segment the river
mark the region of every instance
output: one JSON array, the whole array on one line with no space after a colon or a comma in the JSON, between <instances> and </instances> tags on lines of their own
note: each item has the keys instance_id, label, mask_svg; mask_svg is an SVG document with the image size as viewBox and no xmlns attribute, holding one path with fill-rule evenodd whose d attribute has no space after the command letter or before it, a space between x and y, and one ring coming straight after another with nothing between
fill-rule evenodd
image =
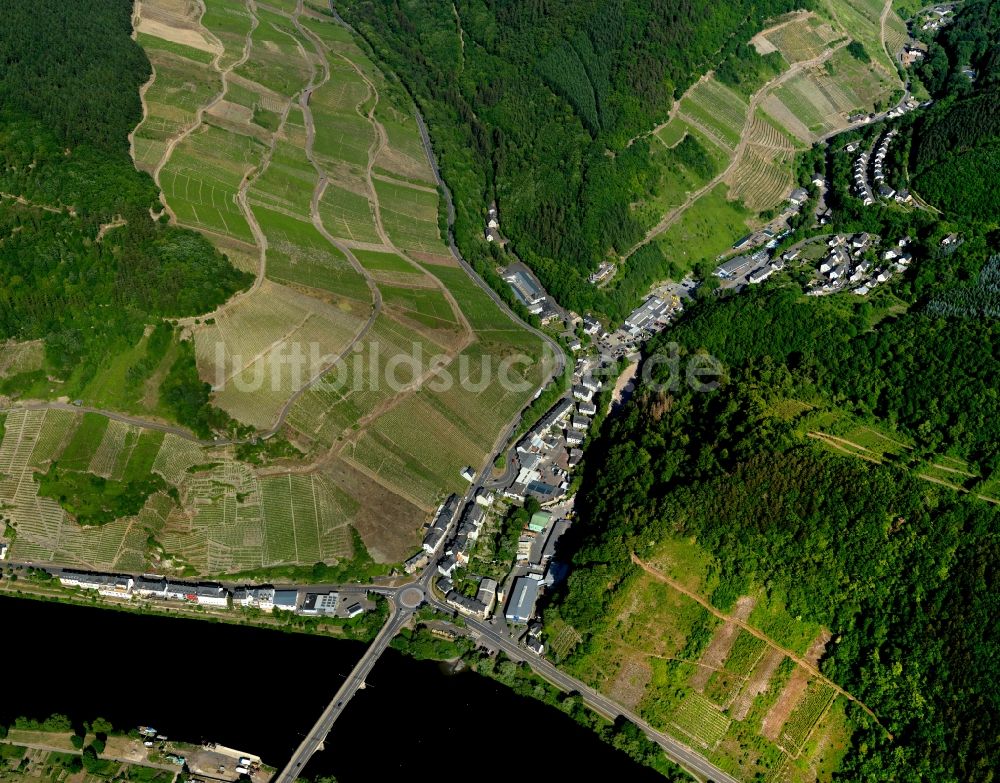
<instances>
[{"instance_id":1,"label":"river","mask_svg":"<svg viewBox=\"0 0 1000 783\"><path fill-rule=\"evenodd\" d=\"M121 729L147 723L175 740L210 740L261 756L266 763L281 767L365 648L361 643L195 620L140 615L99 608L0 597L3 672L0 722L9 724L20 715L41 719L57 711L79 722L102 716ZM421 781L458 775L481 781L509 781L514 778L572 774L632 781L663 780L652 771L638 765L553 708L519 696L494 681L471 673L449 674L436 662L419 662L390 650L380 661L331 734L324 751L316 755L305 770L306 776L334 775L341 783L408 778Z\"/></svg>"}]
</instances>

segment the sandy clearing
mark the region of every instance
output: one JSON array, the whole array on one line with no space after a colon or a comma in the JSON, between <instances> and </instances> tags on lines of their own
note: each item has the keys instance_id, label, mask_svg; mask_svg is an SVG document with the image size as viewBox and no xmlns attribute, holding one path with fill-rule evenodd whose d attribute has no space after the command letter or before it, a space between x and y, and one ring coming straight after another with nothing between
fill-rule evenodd
<instances>
[{"instance_id":1,"label":"sandy clearing","mask_svg":"<svg viewBox=\"0 0 1000 783\"><path fill-rule=\"evenodd\" d=\"M139 21L135 28L137 32L142 33L211 53L218 54L222 52L222 47L216 43L208 41L199 31L187 28L174 27L156 20L140 17Z\"/></svg>"}]
</instances>

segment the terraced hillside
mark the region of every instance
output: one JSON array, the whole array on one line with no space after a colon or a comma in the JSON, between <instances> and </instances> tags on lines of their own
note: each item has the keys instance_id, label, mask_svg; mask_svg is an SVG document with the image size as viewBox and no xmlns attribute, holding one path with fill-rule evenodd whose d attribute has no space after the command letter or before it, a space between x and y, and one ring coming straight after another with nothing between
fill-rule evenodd
<instances>
[{"instance_id":1,"label":"terraced hillside","mask_svg":"<svg viewBox=\"0 0 1000 783\"><path fill-rule=\"evenodd\" d=\"M5 512L12 522L13 556L119 568L151 564L214 574L340 561L359 554L358 541L380 562L398 562L413 551L421 524L446 493L464 488L461 467L485 468L510 425L545 380L540 341L503 311L453 257L440 234L436 183L407 95L386 80L342 27L297 3L266 7L238 0L147 0L136 6L134 33L153 61L154 74L143 90L144 116L131 139L136 166L154 175L171 221L200 231L235 263L257 275L253 286L210 313L179 322L194 345L198 372L213 388L212 402L243 423L292 442L301 454L262 466L240 460L238 447L200 444L175 431L160 433L143 473L158 487L138 513L95 528L80 527L68 512L72 500L38 496L46 471L63 481L122 480L130 465L122 450L147 433L139 425L66 410L11 411L0 450ZM72 434L102 421L101 435L81 446ZM10 362L31 362L28 345Z\"/></svg>"},{"instance_id":2,"label":"terraced hillside","mask_svg":"<svg viewBox=\"0 0 1000 783\"><path fill-rule=\"evenodd\" d=\"M793 188L794 153L848 127L851 115L885 109L894 91L901 87L891 56L902 45L897 31L903 26L897 15L877 0L829 0L816 11L790 13L753 38L751 44L757 56L780 56L780 70L747 95L727 84L715 72L704 75L675 104L667 121L654 129L649 138L667 148L660 158L667 161L655 196L648 203L632 205L654 223L643 240L624 253L625 258L654 241L666 257L684 269L700 259L712 259L748 230L762 224L761 215L781 205ZM670 160L682 139L697 147L710 163L695 175ZM847 47L853 40L863 44L868 61L853 55ZM882 10L887 10L883 27Z\"/></svg>"}]
</instances>

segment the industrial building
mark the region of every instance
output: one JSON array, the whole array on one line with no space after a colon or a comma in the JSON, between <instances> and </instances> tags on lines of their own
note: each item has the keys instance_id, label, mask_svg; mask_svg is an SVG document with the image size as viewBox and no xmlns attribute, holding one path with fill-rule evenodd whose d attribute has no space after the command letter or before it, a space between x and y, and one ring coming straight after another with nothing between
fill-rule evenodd
<instances>
[{"instance_id":1,"label":"industrial building","mask_svg":"<svg viewBox=\"0 0 1000 783\"><path fill-rule=\"evenodd\" d=\"M528 577L520 577L515 580L508 600L505 617L508 622L517 623L526 623L534 616L536 603L538 595L539 582Z\"/></svg>"}]
</instances>

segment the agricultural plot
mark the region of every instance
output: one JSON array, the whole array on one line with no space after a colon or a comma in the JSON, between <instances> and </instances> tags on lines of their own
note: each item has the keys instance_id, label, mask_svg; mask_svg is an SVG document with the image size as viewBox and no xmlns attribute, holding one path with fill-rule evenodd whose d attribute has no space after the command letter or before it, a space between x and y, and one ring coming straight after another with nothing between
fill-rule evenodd
<instances>
[{"instance_id":1,"label":"agricultural plot","mask_svg":"<svg viewBox=\"0 0 1000 783\"><path fill-rule=\"evenodd\" d=\"M723 708L728 708L740 691L750 673L767 650L766 643L742 629L736 638L723 667L712 674L705 689L705 695Z\"/></svg>"},{"instance_id":2,"label":"agricultural plot","mask_svg":"<svg viewBox=\"0 0 1000 783\"><path fill-rule=\"evenodd\" d=\"M826 5L829 12L840 28L850 32L851 37L860 42L879 69L893 80L893 87L899 86L894 61L886 55L881 39L880 15L885 4L880 0L827 0ZM894 11L890 11L890 17L899 17ZM890 23L887 18L887 28Z\"/></svg>"},{"instance_id":3,"label":"agricultural plot","mask_svg":"<svg viewBox=\"0 0 1000 783\"><path fill-rule=\"evenodd\" d=\"M843 37L841 33L834 30L832 25L810 14L797 18L762 37L781 53L785 60L791 64L816 58L833 42Z\"/></svg>"},{"instance_id":4,"label":"agricultural plot","mask_svg":"<svg viewBox=\"0 0 1000 783\"><path fill-rule=\"evenodd\" d=\"M219 53L221 49L218 43L205 33L198 23L201 10L196 4L180 0L148 0L137 9L140 13L135 29L137 34L146 35L165 40L186 48L192 48L214 55Z\"/></svg>"},{"instance_id":5,"label":"agricultural plot","mask_svg":"<svg viewBox=\"0 0 1000 783\"><path fill-rule=\"evenodd\" d=\"M410 261L395 253L364 249L353 250L354 255L362 266L367 270L374 273L382 273L394 277L410 277L414 276L425 277L425 273L419 269Z\"/></svg>"},{"instance_id":6,"label":"agricultural plot","mask_svg":"<svg viewBox=\"0 0 1000 783\"><path fill-rule=\"evenodd\" d=\"M836 692L829 686L818 680L812 680L807 687L805 695L800 702L798 706L783 726L778 742L782 749L794 757L799 755L810 733L835 698Z\"/></svg>"},{"instance_id":7,"label":"agricultural plot","mask_svg":"<svg viewBox=\"0 0 1000 783\"><path fill-rule=\"evenodd\" d=\"M353 554L348 523L355 507L350 499L320 476L289 474L259 478L244 464L228 459L187 481L185 494L195 510L194 519L173 515L161 535L167 552L176 553L202 573L221 574L289 564L310 564L321 561L336 562Z\"/></svg>"},{"instance_id":8,"label":"agricultural plot","mask_svg":"<svg viewBox=\"0 0 1000 783\"><path fill-rule=\"evenodd\" d=\"M39 496L39 485L34 475L35 469L44 469L54 460L78 470L86 470L91 461L101 452L100 445L115 438L109 434L108 419L95 415L77 416L67 411L16 411L7 416L4 440L0 444L0 502L17 533L13 548L13 557L78 563L89 567L110 569L119 565L127 537L133 563L140 556L147 536L133 532L133 518L123 518L95 527L81 527L71 520L54 499ZM141 437L136 437L127 457L119 460L121 476L129 478L146 472L156 456L162 437L162 433L143 433Z\"/></svg>"},{"instance_id":9,"label":"agricultural plot","mask_svg":"<svg viewBox=\"0 0 1000 783\"><path fill-rule=\"evenodd\" d=\"M798 146L761 113L756 113L750 124L747 141L742 158L728 179L730 185L729 198L740 200L751 211L760 212L774 207L782 202L793 187L792 165Z\"/></svg>"},{"instance_id":10,"label":"agricultural plot","mask_svg":"<svg viewBox=\"0 0 1000 783\"><path fill-rule=\"evenodd\" d=\"M109 420L103 437L90 462L87 471L105 478L119 480L121 479L132 448L138 438L138 428L117 420Z\"/></svg>"},{"instance_id":11,"label":"agricultural plot","mask_svg":"<svg viewBox=\"0 0 1000 783\"><path fill-rule=\"evenodd\" d=\"M319 204L319 212L325 228L333 235L351 242L366 243L382 243L376 227L373 208L367 195L363 194L364 186L359 183L347 188L346 183L329 181Z\"/></svg>"},{"instance_id":12,"label":"agricultural plot","mask_svg":"<svg viewBox=\"0 0 1000 783\"><path fill-rule=\"evenodd\" d=\"M249 60L236 69L236 73L277 93L289 96L294 95L308 83L313 69L305 48L289 19L280 15L258 9L256 13L259 23L252 33L252 42Z\"/></svg>"},{"instance_id":13,"label":"agricultural plot","mask_svg":"<svg viewBox=\"0 0 1000 783\"><path fill-rule=\"evenodd\" d=\"M181 224L205 231L253 244L254 238L249 226L236 201L236 194L244 177L259 163L264 150L263 145L253 137L241 135L204 123L175 148L171 158L161 172L160 181L168 203Z\"/></svg>"},{"instance_id":14,"label":"agricultural plot","mask_svg":"<svg viewBox=\"0 0 1000 783\"><path fill-rule=\"evenodd\" d=\"M890 12L886 18L886 38L885 43L889 53L894 58L902 50L909 39L909 35L906 24L900 16L894 12Z\"/></svg>"},{"instance_id":15,"label":"agricultural plot","mask_svg":"<svg viewBox=\"0 0 1000 783\"><path fill-rule=\"evenodd\" d=\"M454 490L461 487L460 469L465 465L477 466L482 463L495 437L529 399L537 388L540 370L534 353L537 349L534 339L519 331L495 334L496 340L474 343L446 366L447 377L441 375L379 416L343 453L358 466L376 476L386 485L426 507L432 506L443 489ZM523 351L525 364L513 360ZM506 372L507 383L501 383L500 372ZM434 438L427 438L425 432L434 432ZM413 427L415 421L421 422L421 427Z\"/></svg>"},{"instance_id":16,"label":"agricultural plot","mask_svg":"<svg viewBox=\"0 0 1000 783\"><path fill-rule=\"evenodd\" d=\"M200 376L216 388L215 403L239 420L261 427L270 426L284 402L333 360L353 337L362 322L349 310L343 310L280 285L265 283L261 288L218 313L212 324L205 324L196 331L195 344Z\"/></svg>"},{"instance_id":17,"label":"agricultural plot","mask_svg":"<svg viewBox=\"0 0 1000 783\"><path fill-rule=\"evenodd\" d=\"M337 306L345 310L354 310L361 302L366 309L371 300L371 294L365 281L350 264L345 256L325 239L312 224L288 215L259 207L253 211L267 239L267 277L277 282L316 290L320 297L328 299L327 293L338 297Z\"/></svg>"},{"instance_id":18,"label":"agricultural plot","mask_svg":"<svg viewBox=\"0 0 1000 783\"><path fill-rule=\"evenodd\" d=\"M269 163L263 173L255 179L248 192L248 201L252 207L264 207L272 211L298 217L302 220L308 220L310 215L310 203L317 180L316 171L308 161L302 149L286 141L279 140L276 144Z\"/></svg>"},{"instance_id":19,"label":"agricultural plot","mask_svg":"<svg viewBox=\"0 0 1000 783\"><path fill-rule=\"evenodd\" d=\"M686 93L680 104L678 116L688 123L697 127L714 142L725 149L733 152L739 142L741 133L746 120L747 104L740 96L713 78L709 78L698 83Z\"/></svg>"},{"instance_id":20,"label":"agricultural plot","mask_svg":"<svg viewBox=\"0 0 1000 783\"><path fill-rule=\"evenodd\" d=\"M394 396L398 391L428 370L431 358L439 352L439 347L417 336L386 315L380 315L367 335L362 348L352 353L323 377L322 381L309 389L297 400L288 417L288 424L311 439L330 446L349 428L356 426Z\"/></svg>"},{"instance_id":21,"label":"agricultural plot","mask_svg":"<svg viewBox=\"0 0 1000 783\"><path fill-rule=\"evenodd\" d=\"M409 187L404 184L376 178L374 184L379 202L383 224L393 243L400 249L432 252L441 250L443 245L438 226L438 197L436 192Z\"/></svg>"},{"instance_id":22,"label":"agricultural plot","mask_svg":"<svg viewBox=\"0 0 1000 783\"><path fill-rule=\"evenodd\" d=\"M247 34L251 31L252 20L245 3L238 0L206 0L201 23L208 33L221 43L224 50L217 63L222 70L231 66L243 55Z\"/></svg>"},{"instance_id":23,"label":"agricultural plot","mask_svg":"<svg viewBox=\"0 0 1000 783\"><path fill-rule=\"evenodd\" d=\"M408 96L387 81L341 27L310 17L299 20L311 33L301 36L290 18L298 4L285 2L280 13L227 0L207 0L204 35L225 69L241 58L249 34L249 57L227 76L228 93L205 114L203 125L177 146L160 176L166 200L179 222L210 233L218 244L242 248L238 263L255 270L254 236L236 198L242 183L255 172L245 196L266 240L263 284L256 292L236 298L193 327L199 374L215 386L214 402L237 419L259 427L269 427L294 390L328 367L327 377L304 391L289 411L287 424L316 446L337 449L324 464L323 476L269 476L258 481L252 467L227 459L191 473L214 458L189 442L168 436L148 462L152 471L181 486L182 508L166 511L156 534L175 565L186 565L201 573L219 573L351 556L353 524L375 556L397 559L411 549L420 521L443 492L460 487L459 467L482 462L488 446L538 387L538 366L512 367L525 388L507 391L494 377L479 377L479 361L538 351L537 340L522 333L448 256L439 232L438 196ZM357 257L377 278L385 308L351 354L334 363L371 315L372 296L365 279L313 224L310 208L318 177L304 150L308 140L304 111L294 102L300 90L319 74L319 57L327 58L331 78L314 91L309 104L315 126L313 150L327 180L316 208L326 230L357 249ZM87 454L87 463L110 476L129 471L130 457L143 443L117 427L102 433L100 453ZM418 389L435 355L472 374L473 384L457 391ZM439 281L456 297L478 335L468 335ZM385 236L419 262L383 250ZM444 261L437 281L421 265ZM184 57L178 41L163 49L167 56ZM134 547L122 547L136 563L144 555ZM189 62L204 66L204 54L190 55ZM374 193L369 192L369 172L374 171Z\"/></svg>"},{"instance_id":24,"label":"agricultural plot","mask_svg":"<svg viewBox=\"0 0 1000 783\"><path fill-rule=\"evenodd\" d=\"M531 345L519 346L514 342L477 342L460 353L447 369L453 381L448 389L436 391L430 387L421 393L435 410L479 445L479 460L465 463L477 466L481 463L491 445L490 438L496 436L536 391L541 375L537 360L530 352Z\"/></svg>"},{"instance_id":25,"label":"agricultural plot","mask_svg":"<svg viewBox=\"0 0 1000 783\"><path fill-rule=\"evenodd\" d=\"M477 333L487 331L511 331L514 327L512 320L497 305L469 276L461 267L434 266L425 268L442 282L455 298L471 326Z\"/></svg>"},{"instance_id":26,"label":"agricultural plot","mask_svg":"<svg viewBox=\"0 0 1000 783\"><path fill-rule=\"evenodd\" d=\"M681 132L672 148L664 144L651 145L651 154L657 161L662 174L655 190L655 197L642 208L653 212L647 220L654 221L670 210L683 204L691 194L696 191L724 169L730 160L729 154L696 128L675 117L660 133L659 139L672 138L675 131ZM694 164L685 156L690 144L702 157L702 164ZM678 147L683 142L684 146Z\"/></svg>"},{"instance_id":27,"label":"agricultural plot","mask_svg":"<svg viewBox=\"0 0 1000 783\"><path fill-rule=\"evenodd\" d=\"M412 110L401 111L385 100L385 94L376 108L375 115L386 131L388 142L379 152L375 161L376 168L384 173L396 174L434 186L435 180L424 150L423 144ZM402 101L403 96L388 96Z\"/></svg>"},{"instance_id":28,"label":"agricultural plot","mask_svg":"<svg viewBox=\"0 0 1000 783\"><path fill-rule=\"evenodd\" d=\"M316 126L315 153L326 163L340 164L345 163L362 168L367 167L369 151L375 142L375 131L371 124L360 112L360 107L371 97L371 91L349 62L337 56L329 56L328 61L331 75L329 81L314 92L310 105Z\"/></svg>"},{"instance_id":29,"label":"agricultural plot","mask_svg":"<svg viewBox=\"0 0 1000 783\"><path fill-rule=\"evenodd\" d=\"M146 49L156 77L145 93L146 115L133 134L137 166L152 173L165 153L168 139L178 135L195 121L197 109L209 102L221 89L221 79L208 63L189 59L159 46L159 39L150 37L150 46Z\"/></svg>"},{"instance_id":30,"label":"agricultural plot","mask_svg":"<svg viewBox=\"0 0 1000 783\"><path fill-rule=\"evenodd\" d=\"M207 461L204 452L197 444L168 432L164 438L160 448L150 469L159 474L170 484L179 485L185 476L189 468Z\"/></svg>"},{"instance_id":31,"label":"agricultural plot","mask_svg":"<svg viewBox=\"0 0 1000 783\"><path fill-rule=\"evenodd\" d=\"M386 285L380 286L384 304L392 307L402 309L408 317L432 328L447 328L457 323L455 315L449 302L438 288L423 288Z\"/></svg>"},{"instance_id":32,"label":"agricultural plot","mask_svg":"<svg viewBox=\"0 0 1000 783\"><path fill-rule=\"evenodd\" d=\"M188 478L182 488L182 503L189 513L169 515L159 538L166 551L173 555L179 555L201 573L215 573L244 568L262 567L264 534L260 516L260 490L258 481L250 467L228 459Z\"/></svg>"},{"instance_id":33,"label":"agricultural plot","mask_svg":"<svg viewBox=\"0 0 1000 783\"><path fill-rule=\"evenodd\" d=\"M9 377L23 373L39 370L44 366L44 343L41 339L32 341L18 342L11 341L0 345L0 378Z\"/></svg>"},{"instance_id":34,"label":"agricultural plot","mask_svg":"<svg viewBox=\"0 0 1000 783\"><path fill-rule=\"evenodd\" d=\"M98 414L86 413L81 418L71 438L59 458L60 467L70 470L87 470L91 464L95 454L104 440L105 435L110 425L111 420ZM0 461L0 471L4 470Z\"/></svg>"},{"instance_id":35,"label":"agricultural plot","mask_svg":"<svg viewBox=\"0 0 1000 783\"><path fill-rule=\"evenodd\" d=\"M729 728L731 721L706 698L696 693L689 693L673 714L670 727L686 741L691 741L702 748L709 749L713 748L722 740Z\"/></svg>"}]
</instances>

